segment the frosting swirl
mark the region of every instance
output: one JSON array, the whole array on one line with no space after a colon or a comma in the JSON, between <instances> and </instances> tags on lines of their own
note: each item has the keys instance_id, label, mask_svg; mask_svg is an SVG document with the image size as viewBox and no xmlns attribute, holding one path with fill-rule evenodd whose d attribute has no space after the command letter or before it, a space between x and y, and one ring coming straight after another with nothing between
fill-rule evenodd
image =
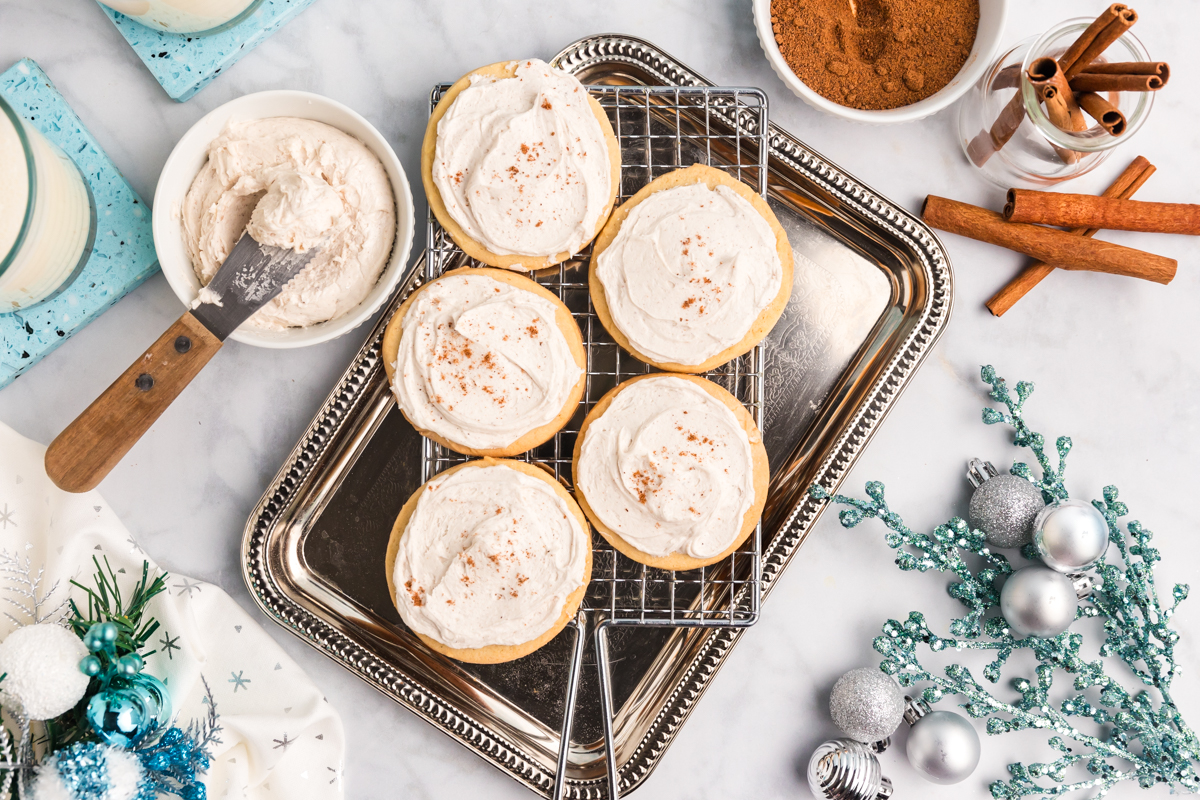
<instances>
[{"instance_id":1,"label":"frosting swirl","mask_svg":"<svg viewBox=\"0 0 1200 800\"><path fill-rule=\"evenodd\" d=\"M615 395L610 406L586 427L575 479L591 510L604 525L643 552L657 557L681 553L699 559L715 557L740 538L745 514L755 500L753 455L748 435L730 408L696 384L680 377L664 376L645 379L626 385Z\"/></svg>"},{"instance_id":2,"label":"frosting swirl","mask_svg":"<svg viewBox=\"0 0 1200 800\"><path fill-rule=\"evenodd\" d=\"M470 86L459 93L438 123L432 177L450 216L470 238L499 255L553 256L563 252L575 253L593 237L612 196L611 169L606 138L579 80L537 59L518 63L514 77L499 79L484 75L471 75Z\"/></svg>"},{"instance_id":3,"label":"frosting swirl","mask_svg":"<svg viewBox=\"0 0 1200 800\"><path fill-rule=\"evenodd\" d=\"M393 383L396 399L412 424L457 444L476 449L504 448L531 431L553 421L562 411L582 372L556 319L557 305L542 296L483 274L446 275L424 288L404 315Z\"/></svg>"},{"instance_id":4,"label":"frosting swirl","mask_svg":"<svg viewBox=\"0 0 1200 800\"><path fill-rule=\"evenodd\" d=\"M259 243L303 252L322 243L331 229L339 223L344 211L341 198L331 185L320 179L307 174L284 168L275 172L268 180L268 189L254 209L246 230Z\"/></svg>"},{"instance_id":5,"label":"frosting swirl","mask_svg":"<svg viewBox=\"0 0 1200 800\"><path fill-rule=\"evenodd\" d=\"M460 469L431 479L420 491L420 497L401 537L393 574L398 610L407 627L455 649L472 649L493 645L518 645L531 641L551 629L561 615L569 595L582 585L590 538L571 509L549 483L500 464Z\"/></svg>"},{"instance_id":6,"label":"frosting swirl","mask_svg":"<svg viewBox=\"0 0 1200 800\"><path fill-rule=\"evenodd\" d=\"M772 303L782 287L783 270L773 229L754 206L730 187L718 185L715 190L700 182L654 192L632 208L611 244L599 254L596 271L614 324L636 350L658 363L697 365L738 343L747 335L760 312Z\"/></svg>"},{"instance_id":7,"label":"frosting swirl","mask_svg":"<svg viewBox=\"0 0 1200 800\"><path fill-rule=\"evenodd\" d=\"M210 282L248 226L257 242L301 249L320 244L320 251L278 294L243 324L263 331L313 325L339 317L358 306L374 287L388 262L396 232L395 198L388 175L379 158L361 141L324 123L301 118L277 117L231 122L208 146L208 158L187 192L180 210L184 237L194 270L202 286Z\"/></svg>"}]
</instances>

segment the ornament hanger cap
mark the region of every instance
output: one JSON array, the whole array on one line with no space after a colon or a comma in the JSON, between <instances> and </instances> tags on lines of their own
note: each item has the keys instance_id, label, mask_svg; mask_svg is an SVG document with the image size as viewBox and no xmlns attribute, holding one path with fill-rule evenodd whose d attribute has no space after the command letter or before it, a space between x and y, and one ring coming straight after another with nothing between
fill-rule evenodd
<instances>
[{"instance_id":1,"label":"ornament hanger cap","mask_svg":"<svg viewBox=\"0 0 1200 800\"><path fill-rule=\"evenodd\" d=\"M915 722L929 713L930 709L929 705L920 699L915 699L906 695L905 698L905 705L904 720L910 725L916 724Z\"/></svg>"},{"instance_id":2,"label":"ornament hanger cap","mask_svg":"<svg viewBox=\"0 0 1200 800\"><path fill-rule=\"evenodd\" d=\"M1097 584L1094 576L1084 573L1068 573L1067 577L1071 579L1078 598L1083 599L1089 597L1093 592Z\"/></svg>"},{"instance_id":3,"label":"ornament hanger cap","mask_svg":"<svg viewBox=\"0 0 1200 800\"><path fill-rule=\"evenodd\" d=\"M978 458L973 458L968 462L967 475L968 481L972 484L973 488L977 488L989 479L998 475L999 473L992 463Z\"/></svg>"}]
</instances>

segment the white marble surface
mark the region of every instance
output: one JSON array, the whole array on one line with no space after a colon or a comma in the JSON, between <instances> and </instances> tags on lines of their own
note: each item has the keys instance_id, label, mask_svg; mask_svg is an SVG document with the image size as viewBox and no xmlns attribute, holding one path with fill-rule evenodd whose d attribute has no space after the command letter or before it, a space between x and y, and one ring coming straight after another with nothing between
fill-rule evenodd
<instances>
[{"instance_id":1,"label":"white marble surface","mask_svg":"<svg viewBox=\"0 0 1200 800\"><path fill-rule=\"evenodd\" d=\"M528 55L548 57L579 36L616 30L649 39L718 83L762 86L771 96L773 119L878 190L913 209L931 192L998 207L1002 194L973 176L952 138L952 112L900 127L868 128L823 117L789 95L767 66L754 36L748 0L617 0L601 3L494 0L321 0L185 105L170 101L91 0L3 0L0 4L0 68L25 55L38 60L143 197L151 202L158 172L177 138L206 111L245 92L292 87L327 94L355 108L384 132L415 179L429 87L487 62ZM1179 276L1169 288L1098 274L1055 274L1001 321L988 316L981 303L1024 263L1019 256L954 237L945 237L955 267L956 307L950 326L844 485L856 494L867 479L885 480L893 503L914 526L932 526L965 509L964 460L977 453L1007 468L1015 454L1003 429L980 425L979 363L993 363L1006 375L1038 382L1029 417L1041 431L1075 437L1068 484L1077 496L1095 497L1107 482L1119 484L1136 517L1155 530L1162 553L1161 584L1198 579L1195 498L1200 458L1200 352L1195 344L1200 252L1194 239L1128 233L1110 238L1179 258ZM276 627L255 610L241 579L237 552L246 516L362 339L362 331L298 352L228 345L100 488L158 563L223 585L302 663L343 714L351 750L346 777L348 798L527 798L527 791ZM814 745L836 732L825 710L829 689L843 670L876 662L869 643L885 620L921 608L941 623L959 610L938 576L899 573L876 525L844 532L829 513L819 525L673 745L637 796L644 798L808 798L801 771ZM180 304L158 275L0 394L0 419L27 435L48 442L180 314ZM1161 168L1140 196L1160 200L1195 200L1200 169L1200 55L1193 41L1200 11L1194 0L1158 0L1143 7L1137 32L1155 57L1172 61L1174 76L1143 132L1095 174L1077 182L1078 191L1097 191L1139 152ZM1046 756L1041 736L1021 734L984 739L984 762L967 784L938 788L919 779L896 749L882 757L900 797L982 797L1008 761ZM1177 650L1184 669L1175 693L1195 725L1200 718L1200 613L1193 599L1175 618L1185 637ZM1039 32L1064 17L1098 12L1103 0L1060 0L1047 18L1044 2L1013 0L1006 43ZM1139 795L1125 785L1113 797Z\"/></svg>"}]
</instances>

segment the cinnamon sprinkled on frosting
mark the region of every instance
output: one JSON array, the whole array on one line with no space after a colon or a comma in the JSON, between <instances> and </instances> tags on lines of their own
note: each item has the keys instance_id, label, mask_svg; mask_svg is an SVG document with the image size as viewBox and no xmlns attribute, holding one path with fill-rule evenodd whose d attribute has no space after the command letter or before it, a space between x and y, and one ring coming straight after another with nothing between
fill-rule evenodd
<instances>
[{"instance_id":1,"label":"cinnamon sprinkled on frosting","mask_svg":"<svg viewBox=\"0 0 1200 800\"><path fill-rule=\"evenodd\" d=\"M611 197L611 167L604 133L577 78L535 59L519 62L514 77L500 79L474 74L470 86L459 93L438 123L432 177L448 213L469 237L498 255L553 256L563 252L575 253L593 236Z\"/></svg>"},{"instance_id":2,"label":"cinnamon sprinkled on frosting","mask_svg":"<svg viewBox=\"0 0 1200 800\"><path fill-rule=\"evenodd\" d=\"M478 648L491 645L519 645L536 638L556 624L570 594L581 585L590 537L566 503L548 483L500 464L458 470L432 479L421 496L401 538L393 576L397 591L397 606L405 625L452 648Z\"/></svg>"},{"instance_id":3,"label":"cinnamon sprinkled on frosting","mask_svg":"<svg viewBox=\"0 0 1200 800\"><path fill-rule=\"evenodd\" d=\"M445 276L426 287L406 312L392 387L403 412L414 425L463 446L480 449L506 447L525 434L554 420L561 412L582 373L555 318L556 304L533 292L498 281L484 274Z\"/></svg>"},{"instance_id":4,"label":"cinnamon sprinkled on frosting","mask_svg":"<svg viewBox=\"0 0 1200 800\"><path fill-rule=\"evenodd\" d=\"M659 363L698 365L739 342L748 334L759 314L772 303L782 287L783 269L772 228L751 203L727 186L710 187L697 183L653 192L632 208L610 245L598 257L596 270L614 324L638 352Z\"/></svg>"},{"instance_id":5,"label":"cinnamon sprinkled on frosting","mask_svg":"<svg viewBox=\"0 0 1200 800\"><path fill-rule=\"evenodd\" d=\"M740 535L745 514L755 499L753 458L748 435L730 409L699 386L682 378L666 376L640 380L621 389L605 412L588 425L580 451L576 483L594 514L611 530L643 552L657 557L681 553L697 558L709 558L726 550Z\"/></svg>"}]
</instances>

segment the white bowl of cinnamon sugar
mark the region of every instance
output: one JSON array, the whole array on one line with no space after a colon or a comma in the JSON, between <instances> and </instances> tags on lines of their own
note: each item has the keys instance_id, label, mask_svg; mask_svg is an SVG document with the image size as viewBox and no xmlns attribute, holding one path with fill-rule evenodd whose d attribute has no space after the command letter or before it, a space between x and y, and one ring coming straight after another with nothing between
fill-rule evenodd
<instances>
[{"instance_id":1,"label":"white bowl of cinnamon sugar","mask_svg":"<svg viewBox=\"0 0 1200 800\"><path fill-rule=\"evenodd\" d=\"M854 121L878 125L920 120L949 106L978 81L995 56L1005 24L1008 0L752 0L759 42L776 74L802 100L822 112Z\"/></svg>"}]
</instances>

